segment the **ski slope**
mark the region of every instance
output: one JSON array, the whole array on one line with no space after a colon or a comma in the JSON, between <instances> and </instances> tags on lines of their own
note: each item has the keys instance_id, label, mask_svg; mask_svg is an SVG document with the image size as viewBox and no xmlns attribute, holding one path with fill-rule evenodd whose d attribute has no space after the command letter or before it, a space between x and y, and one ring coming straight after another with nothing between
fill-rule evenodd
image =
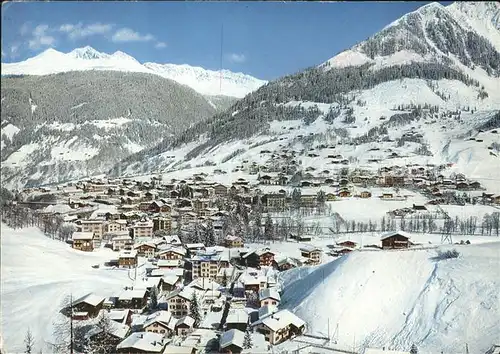
<instances>
[{"instance_id":1,"label":"ski slope","mask_svg":"<svg viewBox=\"0 0 500 354\"><path fill-rule=\"evenodd\" d=\"M358 350L368 346L392 349L408 350L414 342L422 353L459 353L468 342L470 353L484 353L492 344L500 339L500 242L460 246L454 246L461 254L458 259L435 260L436 250L357 252L318 267L296 269L283 273L284 291L282 295L282 305L291 310L307 322L309 333L331 337L338 342L339 347L352 347L354 341Z\"/></svg>"},{"instance_id":2,"label":"ski slope","mask_svg":"<svg viewBox=\"0 0 500 354\"><path fill-rule=\"evenodd\" d=\"M22 352L24 348L23 339L29 327L35 339L35 350L47 352L46 343L52 341L52 323L59 315L60 305L64 298L71 293L76 298L91 292L104 297L120 293L124 286L131 285L127 270L95 269L90 266L100 264L112 258L113 252L107 248L90 253L86 253L74 250L67 244L44 236L37 228L14 230L1 223L1 265L2 269L1 290L1 332L6 350L10 353Z\"/></svg>"}]
</instances>

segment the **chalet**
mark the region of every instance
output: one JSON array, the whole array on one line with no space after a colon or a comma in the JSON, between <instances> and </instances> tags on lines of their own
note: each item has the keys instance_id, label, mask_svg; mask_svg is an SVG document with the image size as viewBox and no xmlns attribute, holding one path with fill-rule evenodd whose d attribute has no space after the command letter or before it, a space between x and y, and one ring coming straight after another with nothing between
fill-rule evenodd
<instances>
[{"instance_id":1,"label":"chalet","mask_svg":"<svg viewBox=\"0 0 500 354\"><path fill-rule=\"evenodd\" d=\"M341 190L338 194L339 197L351 197L351 192L348 190Z\"/></svg>"},{"instance_id":2,"label":"chalet","mask_svg":"<svg viewBox=\"0 0 500 354\"><path fill-rule=\"evenodd\" d=\"M247 312L243 309L230 309L228 314L227 317L225 327L228 330L233 329L237 329L243 331L245 331L247 327L249 321L249 317Z\"/></svg>"},{"instance_id":3,"label":"chalet","mask_svg":"<svg viewBox=\"0 0 500 354\"><path fill-rule=\"evenodd\" d=\"M216 184L218 185L213 186L214 194L217 196L226 196L228 192L228 191L227 187L221 184Z\"/></svg>"},{"instance_id":4,"label":"chalet","mask_svg":"<svg viewBox=\"0 0 500 354\"><path fill-rule=\"evenodd\" d=\"M178 319L175 325L175 331L176 335L181 336L187 336L193 329L196 320L189 316L182 316L182 317ZM175 352L175 354L179 353Z\"/></svg>"},{"instance_id":5,"label":"chalet","mask_svg":"<svg viewBox=\"0 0 500 354\"><path fill-rule=\"evenodd\" d=\"M161 230L166 230L164 231L170 232L172 229L172 218L169 216L160 216L152 219L153 223L153 232Z\"/></svg>"},{"instance_id":6,"label":"chalet","mask_svg":"<svg viewBox=\"0 0 500 354\"><path fill-rule=\"evenodd\" d=\"M491 198L492 202L496 204L499 204L500 206L500 194L496 195L493 195Z\"/></svg>"},{"instance_id":7,"label":"chalet","mask_svg":"<svg viewBox=\"0 0 500 354\"><path fill-rule=\"evenodd\" d=\"M71 316L75 319L83 320L97 317L103 306L105 298L90 293L86 295L71 302L73 306L64 308L61 312L67 316Z\"/></svg>"},{"instance_id":8,"label":"chalet","mask_svg":"<svg viewBox=\"0 0 500 354\"><path fill-rule=\"evenodd\" d=\"M127 289L120 294L117 300L116 307L118 308L141 309L147 306L147 289L135 289L133 290Z\"/></svg>"},{"instance_id":9,"label":"chalet","mask_svg":"<svg viewBox=\"0 0 500 354\"><path fill-rule=\"evenodd\" d=\"M276 261L276 266L279 271L283 271L302 266L302 262L297 259L289 257L285 257L287 258L280 259Z\"/></svg>"},{"instance_id":10,"label":"chalet","mask_svg":"<svg viewBox=\"0 0 500 354\"><path fill-rule=\"evenodd\" d=\"M167 249L159 251L157 254L157 258L163 260L182 260L186 255L186 251L184 248L178 247L172 247Z\"/></svg>"},{"instance_id":11,"label":"chalet","mask_svg":"<svg viewBox=\"0 0 500 354\"><path fill-rule=\"evenodd\" d=\"M308 259L307 263L311 264L312 265L316 265L321 263L321 249L315 247L309 246L305 247L300 248L301 253L302 257L304 257Z\"/></svg>"},{"instance_id":12,"label":"chalet","mask_svg":"<svg viewBox=\"0 0 500 354\"><path fill-rule=\"evenodd\" d=\"M413 210L423 211L427 211L427 207L426 209L425 205L419 205L413 204Z\"/></svg>"},{"instance_id":13,"label":"chalet","mask_svg":"<svg viewBox=\"0 0 500 354\"><path fill-rule=\"evenodd\" d=\"M336 247L345 247L353 249L356 248L357 244L356 242L347 240L347 241L340 242L336 243Z\"/></svg>"},{"instance_id":14,"label":"chalet","mask_svg":"<svg viewBox=\"0 0 500 354\"><path fill-rule=\"evenodd\" d=\"M105 313L105 314L110 320L118 323L121 324L130 326L132 322L132 316L133 312L129 309L106 309L104 305L106 304L106 299L103 304L104 309L101 310L101 313Z\"/></svg>"},{"instance_id":15,"label":"chalet","mask_svg":"<svg viewBox=\"0 0 500 354\"><path fill-rule=\"evenodd\" d=\"M279 306L281 300L278 290L277 292L277 288L273 287L274 288L269 288L261 289L259 292L259 296L260 306Z\"/></svg>"},{"instance_id":16,"label":"chalet","mask_svg":"<svg viewBox=\"0 0 500 354\"><path fill-rule=\"evenodd\" d=\"M302 235L290 234L289 237L290 238L297 241L298 242L310 242L312 240L312 236L310 235Z\"/></svg>"},{"instance_id":17,"label":"chalet","mask_svg":"<svg viewBox=\"0 0 500 354\"><path fill-rule=\"evenodd\" d=\"M394 197L395 196L391 193L383 193L381 197L379 198L384 199L393 199Z\"/></svg>"},{"instance_id":18,"label":"chalet","mask_svg":"<svg viewBox=\"0 0 500 354\"><path fill-rule=\"evenodd\" d=\"M156 264L159 269L172 269L181 267L182 264L180 260L176 259L167 260L163 259L161 259L157 261L157 264Z\"/></svg>"},{"instance_id":19,"label":"chalet","mask_svg":"<svg viewBox=\"0 0 500 354\"><path fill-rule=\"evenodd\" d=\"M168 236L164 236L163 239L164 240L166 244L176 246L181 246L182 244L180 240L178 235L172 235Z\"/></svg>"},{"instance_id":20,"label":"chalet","mask_svg":"<svg viewBox=\"0 0 500 354\"><path fill-rule=\"evenodd\" d=\"M175 325L177 321L172 315L172 313L168 311L161 310L154 313L148 316L144 322L142 326L144 331L148 332L157 333L161 334L165 336L170 336L175 330Z\"/></svg>"},{"instance_id":21,"label":"chalet","mask_svg":"<svg viewBox=\"0 0 500 354\"><path fill-rule=\"evenodd\" d=\"M269 343L275 345L304 332L305 328L305 322L288 310L282 310L260 319L252 324L256 331L263 334Z\"/></svg>"},{"instance_id":22,"label":"chalet","mask_svg":"<svg viewBox=\"0 0 500 354\"><path fill-rule=\"evenodd\" d=\"M239 248L243 247L243 242L241 238L241 237L229 235L227 235L224 239L224 241L225 247L230 248Z\"/></svg>"},{"instance_id":23,"label":"chalet","mask_svg":"<svg viewBox=\"0 0 500 354\"><path fill-rule=\"evenodd\" d=\"M128 231L126 231L127 235L121 235L113 237L111 241L113 251L120 251L126 249L131 249L133 245L133 241L131 237L128 235Z\"/></svg>"},{"instance_id":24,"label":"chalet","mask_svg":"<svg viewBox=\"0 0 500 354\"><path fill-rule=\"evenodd\" d=\"M196 255L198 252L206 250L205 249L205 245L202 243L193 243L191 244L186 244L185 246L188 251L190 255Z\"/></svg>"},{"instance_id":25,"label":"chalet","mask_svg":"<svg viewBox=\"0 0 500 354\"><path fill-rule=\"evenodd\" d=\"M264 266L271 266L274 261L274 256L276 255L267 248L259 250L255 251L255 252L259 258L259 264L261 267Z\"/></svg>"},{"instance_id":26,"label":"chalet","mask_svg":"<svg viewBox=\"0 0 500 354\"><path fill-rule=\"evenodd\" d=\"M95 344L106 343L112 346L116 346L127 337L130 333L131 329L128 325L119 323L111 320L106 331L105 331L96 324L91 325L90 329L87 331L86 336L91 346L94 342Z\"/></svg>"},{"instance_id":27,"label":"chalet","mask_svg":"<svg viewBox=\"0 0 500 354\"><path fill-rule=\"evenodd\" d=\"M91 232L74 232L72 236L72 246L73 248L81 251L92 252L94 248L93 239L94 241L94 234Z\"/></svg>"},{"instance_id":28,"label":"chalet","mask_svg":"<svg viewBox=\"0 0 500 354\"><path fill-rule=\"evenodd\" d=\"M148 221L144 220L145 221L140 221L136 223L132 226L133 235L134 239L138 238L139 237L152 237L153 235L153 222L149 220Z\"/></svg>"},{"instance_id":29,"label":"chalet","mask_svg":"<svg viewBox=\"0 0 500 354\"><path fill-rule=\"evenodd\" d=\"M326 196L326 201L333 201L337 200L337 196L335 194L331 193L327 193Z\"/></svg>"},{"instance_id":30,"label":"chalet","mask_svg":"<svg viewBox=\"0 0 500 354\"><path fill-rule=\"evenodd\" d=\"M137 353L158 354L162 353L167 343L164 339L164 335L159 333L147 332L134 332L117 345L116 352L120 354L123 353L129 354L132 353Z\"/></svg>"},{"instance_id":31,"label":"chalet","mask_svg":"<svg viewBox=\"0 0 500 354\"><path fill-rule=\"evenodd\" d=\"M127 268L132 268L137 266L138 262L138 258L137 251L133 250L134 251L125 251L127 250L123 251L119 254L118 262L120 267Z\"/></svg>"},{"instance_id":32,"label":"chalet","mask_svg":"<svg viewBox=\"0 0 500 354\"><path fill-rule=\"evenodd\" d=\"M394 232L389 232L382 235L381 240L383 249L391 249L404 248L408 248L410 244L409 240L411 235L403 231L392 231Z\"/></svg>"},{"instance_id":33,"label":"chalet","mask_svg":"<svg viewBox=\"0 0 500 354\"><path fill-rule=\"evenodd\" d=\"M367 191L362 191L360 194L360 198L371 198L372 195L371 192Z\"/></svg>"},{"instance_id":34,"label":"chalet","mask_svg":"<svg viewBox=\"0 0 500 354\"><path fill-rule=\"evenodd\" d=\"M151 258L155 255L157 247L155 244L150 242L151 243L143 243L135 245L134 248L137 252L139 256L144 257Z\"/></svg>"},{"instance_id":35,"label":"chalet","mask_svg":"<svg viewBox=\"0 0 500 354\"><path fill-rule=\"evenodd\" d=\"M265 174L258 177L258 179L259 183L264 185L268 185L272 184L273 180L273 177L271 175Z\"/></svg>"},{"instance_id":36,"label":"chalet","mask_svg":"<svg viewBox=\"0 0 500 354\"><path fill-rule=\"evenodd\" d=\"M244 347L245 335L243 331L236 329L231 329L224 332L221 336L219 340L219 352L222 353L234 354L241 353Z\"/></svg>"},{"instance_id":37,"label":"chalet","mask_svg":"<svg viewBox=\"0 0 500 354\"><path fill-rule=\"evenodd\" d=\"M168 309L176 318L180 318L189 314L190 312L190 305L194 290L189 288L181 289L175 290L166 296L166 301L168 305Z\"/></svg>"},{"instance_id":38,"label":"chalet","mask_svg":"<svg viewBox=\"0 0 500 354\"><path fill-rule=\"evenodd\" d=\"M335 257L339 257L354 251L354 248L346 247L342 247L336 247L330 250L330 255Z\"/></svg>"}]
</instances>

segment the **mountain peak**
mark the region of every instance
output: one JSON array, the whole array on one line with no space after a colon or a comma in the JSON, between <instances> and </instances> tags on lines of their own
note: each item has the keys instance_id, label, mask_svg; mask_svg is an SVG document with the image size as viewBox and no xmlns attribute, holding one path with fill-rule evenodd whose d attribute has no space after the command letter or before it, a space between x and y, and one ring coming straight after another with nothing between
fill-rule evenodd
<instances>
[{"instance_id":1,"label":"mountain peak","mask_svg":"<svg viewBox=\"0 0 500 354\"><path fill-rule=\"evenodd\" d=\"M125 53L121 51L116 51L110 56L117 59L133 60L133 61L137 62L137 60L131 56L126 53Z\"/></svg>"},{"instance_id":2,"label":"mountain peak","mask_svg":"<svg viewBox=\"0 0 500 354\"><path fill-rule=\"evenodd\" d=\"M77 48L70 52L68 55L74 58L85 59L98 59L103 58L108 56L107 54L99 52L93 48L89 46L86 46L81 48Z\"/></svg>"}]
</instances>

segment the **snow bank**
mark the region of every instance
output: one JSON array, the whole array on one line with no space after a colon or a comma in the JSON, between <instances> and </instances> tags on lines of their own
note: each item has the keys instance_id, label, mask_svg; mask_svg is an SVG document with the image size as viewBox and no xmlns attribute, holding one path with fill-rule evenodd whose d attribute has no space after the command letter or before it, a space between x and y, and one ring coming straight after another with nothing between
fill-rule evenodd
<instances>
[{"instance_id":1,"label":"snow bank","mask_svg":"<svg viewBox=\"0 0 500 354\"><path fill-rule=\"evenodd\" d=\"M500 325L500 308L498 266L500 259L500 243L489 243L480 245L456 246L462 255L457 259L434 261L435 250L366 252L357 252L315 268L290 270L284 278L285 282L282 304L307 322L310 333L327 336L328 334L338 341L339 346L352 347L354 338L359 349L368 346L407 350L413 342L424 352L457 352L463 349L463 343L467 342L471 352L485 352L497 338Z\"/></svg>"}]
</instances>

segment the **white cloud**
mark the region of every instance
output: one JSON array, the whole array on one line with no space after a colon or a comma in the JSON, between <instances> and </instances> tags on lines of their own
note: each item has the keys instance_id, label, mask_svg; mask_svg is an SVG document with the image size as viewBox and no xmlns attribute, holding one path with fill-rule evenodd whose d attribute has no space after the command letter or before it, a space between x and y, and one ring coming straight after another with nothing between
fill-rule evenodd
<instances>
[{"instance_id":1,"label":"white cloud","mask_svg":"<svg viewBox=\"0 0 500 354\"><path fill-rule=\"evenodd\" d=\"M67 34L70 39L74 40L83 38L94 35L103 35L108 33L112 30L113 26L112 24L106 24L96 23L83 26L82 22L77 24L64 24L59 27L59 31Z\"/></svg>"},{"instance_id":2,"label":"white cloud","mask_svg":"<svg viewBox=\"0 0 500 354\"><path fill-rule=\"evenodd\" d=\"M160 49L167 47L167 44L164 42L158 42L155 44L155 48Z\"/></svg>"},{"instance_id":3,"label":"white cloud","mask_svg":"<svg viewBox=\"0 0 500 354\"><path fill-rule=\"evenodd\" d=\"M45 24L37 25L32 32L32 38L28 41L29 49L35 50L45 46L50 46L54 45L56 41L55 38L47 33L49 30L49 26Z\"/></svg>"},{"instance_id":4,"label":"white cloud","mask_svg":"<svg viewBox=\"0 0 500 354\"><path fill-rule=\"evenodd\" d=\"M12 58L16 58L18 55L19 48L19 44L13 44L10 48L10 57Z\"/></svg>"},{"instance_id":5,"label":"white cloud","mask_svg":"<svg viewBox=\"0 0 500 354\"><path fill-rule=\"evenodd\" d=\"M232 53L228 55L228 59L230 62L237 63L242 63L246 61L246 58L244 54L243 54Z\"/></svg>"},{"instance_id":6,"label":"white cloud","mask_svg":"<svg viewBox=\"0 0 500 354\"><path fill-rule=\"evenodd\" d=\"M154 40L154 36L150 34L142 35L140 33L133 30L129 28L122 28L118 30L117 30L113 36L112 37L112 41L115 42L127 42L140 41L145 42Z\"/></svg>"},{"instance_id":7,"label":"white cloud","mask_svg":"<svg viewBox=\"0 0 500 354\"><path fill-rule=\"evenodd\" d=\"M30 29L30 26L28 22L27 22L23 24L20 29L20 34L23 36L29 33Z\"/></svg>"}]
</instances>

